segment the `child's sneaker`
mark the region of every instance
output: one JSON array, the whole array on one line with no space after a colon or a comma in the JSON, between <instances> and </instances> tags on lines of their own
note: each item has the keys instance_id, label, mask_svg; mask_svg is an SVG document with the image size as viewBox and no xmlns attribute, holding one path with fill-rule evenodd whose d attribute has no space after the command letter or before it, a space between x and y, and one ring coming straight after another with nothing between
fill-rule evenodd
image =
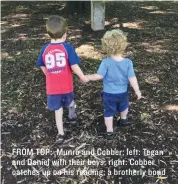
<instances>
[{"instance_id":1,"label":"child's sneaker","mask_svg":"<svg viewBox=\"0 0 178 184\"><path fill-rule=\"evenodd\" d=\"M108 140L112 140L114 138L115 134L114 132L106 132L106 139Z\"/></svg>"},{"instance_id":2,"label":"child's sneaker","mask_svg":"<svg viewBox=\"0 0 178 184\"><path fill-rule=\"evenodd\" d=\"M73 119L68 118L68 119L71 124L76 124L77 120L76 122L76 118L71 118Z\"/></svg>"},{"instance_id":3,"label":"child's sneaker","mask_svg":"<svg viewBox=\"0 0 178 184\"><path fill-rule=\"evenodd\" d=\"M128 122L127 119L120 119L117 121L117 125L120 126L129 126L133 123Z\"/></svg>"},{"instance_id":4,"label":"child's sneaker","mask_svg":"<svg viewBox=\"0 0 178 184\"><path fill-rule=\"evenodd\" d=\"M64 141L64 137L65 139L64 135L58 134L56 138L56 142L54 143L57 143L62 144Z\"/></svg>"}]
</instances>

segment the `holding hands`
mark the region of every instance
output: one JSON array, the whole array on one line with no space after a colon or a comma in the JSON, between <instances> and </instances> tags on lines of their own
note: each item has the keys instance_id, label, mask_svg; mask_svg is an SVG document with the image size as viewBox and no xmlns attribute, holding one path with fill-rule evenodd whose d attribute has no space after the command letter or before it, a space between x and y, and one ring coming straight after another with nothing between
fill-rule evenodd
<instances>
[{"instance_id":1,"label":"holding hands","mask_svg":"<svg viewBox=\"0 0 178 184\"><path fill-rule=\"evenodd\" d=\"M88 75L82 75L84 76L80 78L81 82L84 84L89 82L89 80Z\"/></svg>"},{"instance_id":2,"label":"holding hands","mask_svg":"<svg viewBox=\"0 0 178 184\"><path fill-rule=\"evenodd\" d=\"M96 73L94 74L86 75L82 75L82 77L80 77L81 82L84 84L90 81L95 81L103 79L103 76L100 75ZM130 78L129 79L129 80L131 84L131 85L133 88L137 97L137 100L141 99L142 97L141 91L140 91L136 77L132 77Z\"/></svg>"},{"instance_id":3,"label":"holding hands","mask_svg":"<svg viewBox=\"0 0 178 184\"><path fill-rule=\"evenodd\" d=\"M90 81L95 81L103 79L103 76L102 76L98 74L91 74L89 75L83 75L83 77L81 79L82 82L85 83L89 82Z\"/></svg>"}]
</instances>

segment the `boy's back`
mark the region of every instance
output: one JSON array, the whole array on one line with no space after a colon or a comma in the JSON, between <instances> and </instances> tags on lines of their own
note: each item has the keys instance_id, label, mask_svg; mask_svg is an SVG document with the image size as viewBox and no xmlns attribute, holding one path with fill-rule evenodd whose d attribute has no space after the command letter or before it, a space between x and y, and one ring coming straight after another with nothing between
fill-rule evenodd
<instances>
[{"instance_id":1,"label":"boy's back","mask_svg":"<svg viewBox=\"0 0 178 184\"><path fill-rule=\"evenodd\" d=\"M80 60L76 54L72 46L71 45L64 42L60 43L51 43L45 44L42 48L37 64L39 66L45 66L46 68L46 85L47 93L48 95L53 94L62 94L69 93L73 91L73 87L72 76L71 65L78 64Z\"/></svg>"},{"instance_id":2,"label":"boy's back","mask_svg":"<svg viewBox=\"0 0 178 184\"><path fill-rule=\"evenodd\" d=\"M134 77L135 75L133 68L133 64L131 60L127 58L123 58L121 61L117 61L110 57L104 59L103 60L97 72L100 75L104 76L103 81L104 87L103 91L107 93L112 93L114 94L126 92L128 87L129 79L130 77Z\"/></svg>"},{"instance_id":3,"label":"boy's back","mask_svg":"<svg viewBox=\"0 0 178 184\"><path fill-rule=\"evenodd\" d=\"M116 114L120 111L120 118L118 122L118 126L127 126L131 124L130 122L127 122L127 116L129 104L128 95L128 83L130 82L131 86L133 87L138 99L142 98L134 71L132 61L129 59L123 57L126 48L128 44L126 35L120 30L113 30L111 31L107 31L102 39L102 46L103 50L109 57L102 61L96 74L89 75L87 76L89 80L94 81L98 80L103 79L103 89L102 96L104 107L104 116L107 134L106 134L109 139L113 136L113 119Z\"/></svg>"},{"instance_id":4,"label":"boy's back","mask_svg":"<svg viewBox=\"0 0 178 184\"><path fill-rule=\"evenodd\" d=\"M55 118L58 131L58 134L56 138L56 143L63 143L65 136L64 137L63 121L63 107L69 107L69 113L68 117L70 122L75 122L76 118L74 96L73 90L72 71L84 82L87 82L88 80L84 75L78 64L80 61L80 59L71 45L65 43L67 36L67 24L66 20L62 17L55 15L50 16L46 23L46 28L47 32L51 39L51 43L45 44L42 48L39 56L37 62L37 67L38 65L46 76L46 83L47 101L48 109L55 111Z\"/></svg>"}]
</instances>

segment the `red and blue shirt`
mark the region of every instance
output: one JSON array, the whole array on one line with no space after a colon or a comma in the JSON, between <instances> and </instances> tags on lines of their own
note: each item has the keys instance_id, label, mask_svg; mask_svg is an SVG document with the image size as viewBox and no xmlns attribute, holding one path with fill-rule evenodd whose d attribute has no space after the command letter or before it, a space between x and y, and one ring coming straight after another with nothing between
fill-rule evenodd
<instances>
[{"instance_id":1,"label":"red and blue shirt","mask_svg":"<svg viewBox=\"0 0 178 184\"><path fill-rule=\"evenodd\" d=\"M60 43L51 43L45 44L42 48L39 56L37 62L37 66L39 67L43 66L46 67L46 90L48 95L63 94L73 92L73 82L71 66L79 63L80 59L71 45L64 42Z\"/></svg>"}]
</instances>

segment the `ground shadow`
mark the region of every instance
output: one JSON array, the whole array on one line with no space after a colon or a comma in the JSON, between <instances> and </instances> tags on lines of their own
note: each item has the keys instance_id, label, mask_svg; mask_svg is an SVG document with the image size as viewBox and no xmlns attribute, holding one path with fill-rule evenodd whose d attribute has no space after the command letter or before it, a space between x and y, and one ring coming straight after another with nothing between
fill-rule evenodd
<instances>
[{"instance_id":1,"label":"ground shadow","mask_svg":"<svg viewBox=\"0 0 178 184\"><path fill-rule=\"evenodd\" d=\"M100 95L102 88L102 81L81 85L79 80L74 75L75 93L79 123L76 127L72 127L68 122L67 117L67 111L65 111L65 130L67 133L69 141L64 146L54 145L55 136L57 132L55 127L54 114L46 108L46 104L45 83L43 74L36 68L35 63L40 51L41 47L44 43L49 41L45 31L45 20L52 14L59 14L65 17L65 2L2 2L2 116L2 181L5 184L22 182L28 184L37 182L42 183L55 183L59 180L57 176L44 177L30 176L26 177L20 176L12 176L11 170L15 168L11 163L14 158L11 153L13 147L24 148L29 148L50 147L53 153L59 147L77 149L80 145L87 149L101 147L102 149L111 148L123 149L128 148L132 149L134 148L141 149L146 148L150 150L164 150L164 156L160 156L153 158L158 161L159 157L163 162L160 163L159 168L165 168L168 176L164 181L167 184L176 184L178 177L177 173L178 171L177 165L171 162L177 159L178 129L177 123L178 115L176 110L169 110L164 107L171 105L177 105L177 77L178 70L177 64L178 54L177 50L178 44L177 40L178 20L178 2L128 2L110 2L106 3L106 26L104 31L93 32L90 27L90 20L89 15L75 15L67 17L69 25L68 40L80 53L82 61L80 66L85 73L92 73L96 72L101 60L105 56L101 51L100 39L107 30L119 28L128 33L128 39L130 44L127 50L127 57L133 60L135 69L144 98L144 99L138 102L133 100L133 90L130 91L130 108L129 119L135 123L129 128L119 129L117 136L111 143L98 134L105 131L103 120L103 107ZM123 177L120 179L124 184L156 182L157 178L145 176L144 178L138 177ZM106 181L110 183L115 182L119 182L117 176L100 178L96 176L94 177L87 177L86 183L101 183ZM86 179L84 177L74 176L65 176L60 179L60 184L73 183ZM152 169L157 169L156 165L149 167ZM103 155L100 159L106 159ZM18 169L24 168L18 165ZM15 159L22 159L20 156ZM116 158L111 156L108 159ZM127 155L125 159L129 159ZM37 165L36 169L40 169ZM50 157L52 159L54 155Z\"/></svg>"}]
</instances>

